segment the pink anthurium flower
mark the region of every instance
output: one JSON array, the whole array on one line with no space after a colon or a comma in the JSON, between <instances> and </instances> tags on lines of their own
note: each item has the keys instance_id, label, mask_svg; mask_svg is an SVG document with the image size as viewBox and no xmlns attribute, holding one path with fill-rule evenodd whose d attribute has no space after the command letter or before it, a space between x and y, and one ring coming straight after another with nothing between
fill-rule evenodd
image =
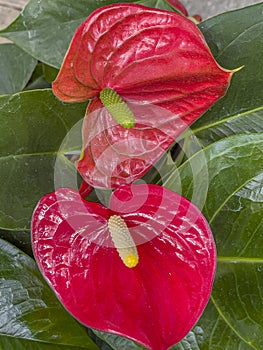
<instances>
[{"instance_id":1,"label":"pink anthurium flower","mask_svg":"<svg viewBox=\"0 0 263 350\"><path fill-rule=\"evenodd\" d=\"M66 309L84 325L106 332L110 332L130 338L153 350L165 350L182 339L190 330L197 321L207 304L211 291L215 270L216 254L214 240L207 222L199 210L190 202L176 193L157 185L124 185L115 190L111 198L109 209L100 204L85 201L76 191L66 188L59 189L55 192L44 196L39 202L34 212L32 222L32 243L35 257L41 271Z\"/></svg>"},{"instance_id":2,"label":"pink anthurium flower","mask_svg":"<svg viewBox=\"0 0 263 350\"><path fill-rule=\"evenodd\" d=\"M151 8L135 4L120 3L100 8L92 13L78 28L73 38L59 73L53 84L54 94L63 101L74 102L92 99L88 107L85 119L100 118L101 122L85 121L83 132L83 150L81 159L77 164L78 169L84 180L93 187L115 187L121 184L125 184L141 177L171 145L178 135L220 98L226 93L233 72L225 70L218 65L212 55L202 34L194 23L178 13ZM100 158L101 167L94 159L99 158L106 149L107 157ZM162 139L162 145L156 151L156 141ZM123 144L127 145L123 154ZM169 129L167 122L169 118Z\"/></svg>"}]
</instances>

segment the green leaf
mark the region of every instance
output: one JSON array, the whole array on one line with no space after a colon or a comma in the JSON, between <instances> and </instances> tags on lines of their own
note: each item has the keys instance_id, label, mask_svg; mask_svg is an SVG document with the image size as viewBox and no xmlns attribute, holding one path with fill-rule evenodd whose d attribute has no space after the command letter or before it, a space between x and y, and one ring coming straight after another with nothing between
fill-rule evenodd
<instances>
[{"instance_id":1,"label":"green leaf","mask_svg":"<svg viewBox=\"0 0 263 350\"><path fill-rule=\"evenodd\" d=\"M146 348L126 338L112 334L99 331L95 330L92 331L96 334L97 338L98 337L110 345L112 349L117 350L123 349L128 350L137 350L146 349Z\"/></svg>"},{"instance_id":2,"label":"green leaf","mask_svg":"<svg viewBox=\"0 0 263 350\"><path fill-rule=\"evenodd\" d=\"M0 45L0 94L12 94L21 91L25 87L31 76L36 65L36 60L29 55L14 44L5 43Z\"/></svg>"},{"instance_id":3,"label":"green leaf","mask_svg":"<svg viewBox=\"0 0 263 350\"><path fill-rule=\"evenodd\" d=\"M30 90L41 89L50 88L51 86L51 85L46 79L44 73L43 65L42 63L38 63L29 81L24 90Z\"/></svg>"},{"instance_id":4,"label":"green leaf","mask_svg":"<svg viewBox=\"0 0 263 350\"><path fill-rule=\"evenodd\" d=\"M58 73L58 69L52 67L45 64L42 64L43 72L45 79L50 83L54 81Z\"/></svg>"},{"instance_id":5,"label":"green leaf","mask_svg":"<svg viewBox=\"0 0 263 350\"><path fill-rule=\"evenodd\" d=\"M217 272L210 304L200 320L199 325L204 333L201 341L199 341L200 349L225 349L229 350L250 349L263 349L263 277L263 220L263 171L263 133L243 134L234 135L211 144L195 154L175 170L166 182L165 186L193 200L201 209L209 221L216 243L218 254L218 263ZM207 188L203 185L207 181Z\"/></svg>"},{"instance_id":6,"label":"green leaf","mask_svg":"<svg viewBox=\"0 0 263 350\"><path fill-rule=\"evenodd\" d=\"M33 257L33 254L31 246L31 235L29 230L21 231L16 231L2 230L1 228L0 233L0 239L2 239L14 245L28 255L32 257Z\"/></svg>"},{"instance_id":7,"label":"green leaf","mask_svg":"<svg viewBox=\"0 0 263 350\"><path fill-rule=\"evenodd\" d=\"M69 131L85 114L86 104L64 104L54 97L50 89L19 93L12 96L0 96L0 164L1 168L0 179L2 184L0 192L1 209L0 228L19 231L29 229L32 212L37 202L44 194L54 191L55 186L54 181L59 178L66 181L65 186L74 184L77 175L74 168L64 155L71 147L60 150L60 145ZM76 128L79 133L77 141L81 139L81 127ZM54 173L55 165L58 170Z\"/></svg>"},{"instance_id":8,"label":"green leaf","mask_svg":"<svg viewBox=\"0 0 263 350\"><path fill-rule=\"evenodd\" d=\"M8 243L0 239L0 290L1 298L0 321L0 349L33 350L41 349L56 350L77 350L84 349L97 350L97 346L93 343L87 334L85 328L80 325L66 312L57 299L40 274L34 261L15 247Z\"/></svg>"},{"instance_id":9,"label":"green leaf","mask_svg":"<svg viewBox=\"0 0 263 350\"><path fill-rule=\"evenodd\" d=\"M263 122L261 109L263 108L263 89L262 87L263 75L262 63L263 59L263 19L262 15L263 11L263 2L256 5L217 16L201 23L200 27L217 61L224 67L230 69L235 69L243 66L243 68L234 74L230 87L226 96L218 102L193 125L191 129L203 144L205 145L230 135L245 132L257 132L262 131Z\"/></svg>"},{"instance_id":10,"label":"green leaf","mask_svg":"<svg viewBox=\"0 0 263 350\"><path fill-rule=\"evenodd\" d=\"M162 0L140 0L138 1L133 1L136 3L146 6L154 8L157 8L170 11L181 13L177 9L170 4L169 3L168 1Z\"/></svg>"}]
</instances>

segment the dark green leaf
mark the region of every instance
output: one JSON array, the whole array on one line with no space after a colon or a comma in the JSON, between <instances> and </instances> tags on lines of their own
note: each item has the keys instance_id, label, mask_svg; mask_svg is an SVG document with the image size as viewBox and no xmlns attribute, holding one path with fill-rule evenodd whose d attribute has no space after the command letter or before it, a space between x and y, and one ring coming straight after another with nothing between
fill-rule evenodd
<instances>
[{"instance_id":1,"label":"dark green leaf","mask_svg":"<svg viewBox=\"0 0 263 350\"><path fill-rule=\"evenodd\" d=\"M55 68L47 65L46 64L42 64L43 73L46 80L50 83L54 81L58 73L58 69Z\"/></svg>"},{"instance_id":2,"label":"dark green leaf","mask_svg":"<svg viewBox=\"0 0 263 350\"><path fill-rule=\"evenodd\" d=\"M29 80L36 65L37 61L25 52L20 49L20 48L13 44L6 43L0 45L0 94L12 94L21 91L26 85Z\"/></svg>"},{"instance_id":3,"label":"dark green leaf","mask_svg":"<svg viewBox=\"0 0 263 350\"><path fill-rule=\"evenodd\" d=\"M33 260L10 244L0 239L0 292L1 296L0 321L0 349L31 350L43 349L54 350L74 350L87 349L94 350L98 349L88 336L85 329L74 320L63 308L40 274L36 265Z\"/></svg>"},{"instance_id":4,"label":"dark green leaf","mask_svg":"<svg viewBox=\"0 0 263 350\"><path fill-rule=\"evenodd\" d=\"M181 11L176 10L173 6L169 4L170 3L164 0L140 0L138 1L133 1L135 2L142 5L154 8L157 8L170 11L179 12Z\"/></svg>"},{"instance_id":5,"label":"dark green leaf","mask_svg":"<svg viewBox=\"0 0 263 350\"><path fill-rule=\"evenodd\" d=\"M263 30L263 3L260 4L220 15L201 23L200 28L205 36L211 49L217 60L222 66L229 69L233 69L244 66L242 69L235 73L229 89L228 93L192 126L192 130L202 143L206 145L214 141L229 135L244 132L258 132L263 130L263 121L261 109L263 108L263 90L262 86L263 76L262 61L263 63L263 38L262 34Z\"/></svg>"},{"instance_id":6,"label":"dark green leaf","mask_svg":"<svg viewBox=\"0 0 263 350\"><path fill-rule=\"evenodd\" d=\"M31 237L30 230L20 231L12 231L0 229L0 238L7 241L11 243L28 255L32 256L33 258L33 254L31 246Z\"/></svg>"},{"instance_id":7,"label":"dark green leaf","mask_svg":"<svg viewBox=\"0 0 263 350\"><path fill-rule=\"evenodd\" d=\"M244 134L234 135L214 143L195 154L172 174L165 185L169 188L191 199L202 209L204 214L209 220L216 242L218 254L218 267L210 305L202 316L199 325L204 333L203 338L199 341L200 349L218 350L223 349L231 350L248 349L263 349L263 298L262 294L263 286L263 224L262 220L263 216L263 133L256 134Z\"/></svg>"},{"instance_id":8,"label":"dark green leaf","mask_svg":"<svg viewBox=\"0 0 263 350\"><path fill-rule=\"evenodd\" d=\"M116 335L98 331L94 330L93 331L98 337L102 339L111 346L112 349L117 350L123 349L128 350L138 350L145 349L144 347L126 338L122 337Z\"/></svg>"},{"instance_id":9,"label":"dark green leaf","mask_svg":"<svg viewBox=\"0 0 263 350\"><path fill-rule=\"evenodd\" d=\"M51 85L46 79L44 74L43 65L42 63L38 63L29 81L24 90L30 90L41 89L50 88L51 86Z\"/></svg>"},{"instance_id":10,"label":"dark green leaf","mask_svg":"<svg viewBox=\"0 0 263 350\"><path fill-rule=\"evenodd\" d=\"M54 190L55 186L62 184L65 177L65 186L74 184L76 177L76 172L73 164L68 161L64 155L71 147L59 151L61 143L69 131L85 114L85 104L64 104L55 98L50 90L39 90L20 93L13 96L1 96L0 101L0 160L1 172L0 179L2 184L0 192L1 209L0 222L0 227L5 229L20 230L28 229L33 209L41 196ZM81 128L77 127L78 134L77 141L81 139ZM53 183L60 178L62 183ZM54 173L55 164L59 165Z\"/></svg>"}]
</instances>

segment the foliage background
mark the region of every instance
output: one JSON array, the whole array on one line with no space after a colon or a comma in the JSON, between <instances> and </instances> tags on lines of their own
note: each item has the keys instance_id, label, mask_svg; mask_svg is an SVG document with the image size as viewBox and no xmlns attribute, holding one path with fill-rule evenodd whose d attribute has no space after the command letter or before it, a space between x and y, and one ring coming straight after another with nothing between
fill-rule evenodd
<instances>
[{"instance_id":1,"label":"foliage background","mask_svg":"<svg viewBox=\"0 0 263 350\"><path fill-rule=\"evenodd\" d=\"M263 244L262 240L263 164L263 106L262 71L263 47L263 2L255 6L222 15L203 22L200 26L215 57L222 66L231 69L244 66L234 77L227 95L214 106L190 128L199 144L178 168L171 164L166 164L169 174L164 185L192 199L195 190L195 203L200 206L211 225L216 240L218 252L218 269L211 299L200 321L183 341L172 349L237 350L263 349ZM41 86L40 90L0 96L0 122L1 208L0 225L1 229L0 280L0 349L97 349L88 336L95 334L81 326L63 310L39 273L32 259L16 247L30 254L29 222L34 205L41 196L54 189L53 172L54 162L58 158L71 175L73 171L64 155L67 150L59 151L60 144L70 127L83 117L86 104L65 105L54 98L48 86L60 64L73 30L88 14L92 6L88 10L85 2L50 0L31 0L26 10L11 26L2 32L3 36L13 40L17 45L5 44L0 47L1 62L0 67L1 87L10 94L21 90L27 85L28 90ZM95 341L101 349L140 349L141 347L128 340L98 332L94 333L106 342ZM204 207L202 192L195 184L202 183L204 171L208 172L210 181ZM152 5L167 7L166 1L150 1ZM36 10L46 6L46 12ZM179 178L183 188L177 188ZM44 63L37 63L37 59Z\"/></svg>"}]
</instances>

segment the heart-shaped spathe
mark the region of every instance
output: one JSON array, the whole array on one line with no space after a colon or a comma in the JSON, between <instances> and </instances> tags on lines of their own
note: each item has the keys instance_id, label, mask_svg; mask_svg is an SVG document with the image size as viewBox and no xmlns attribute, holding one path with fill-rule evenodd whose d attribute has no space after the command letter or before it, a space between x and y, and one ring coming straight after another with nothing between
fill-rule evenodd
<instances>
[{"instance_id":1,"label":"heart-shaped spathe","mask_svg":"<svg viewBox=\"0 0 263 350\"><path fill-rule=\"evenodd\" d=\"M216 253L213 237L208 224L199 210L189 201L177 194L159 185L126 185L116 189L111 198L109 209L100 204L85 201L75 190L65 188L44 196L39 202L34 212L32 222L32 244L36 260L41 271L66 309L83 324L96 329L121 335L136 341L153 350L165 350L182 339L190 330L203 312L210 296L215 270ZM139 261L131 269L124 264L114 243L110 230L112 226L111 220L116 218L126 224L136 249Z\"/></svg>"},{"instance_id":2,"label":"heart-shaped spathe","mask_svg":"<svg viewBox=\"0 0 263 350\"><path fill-rule=\"evenodd\" d=\"M127 184L143 176L148 170L172 144L178 136L194 121L198 118L213 104L224 95L229 85L233 72L224 69L217 64L198 27L191 21L177 13L147 7L136 4L121 3L99 8L90 15L78 28L73 38L58 75L52 86L56 96L65 102L74 102L92 99L88 107L85 119L100 119L100 124L93 121L84 121L83 136L83 156L77 164L77 168L85 181L93 187L114 188L121 184ZM101 101L100 93L111 88L127 103L134 115L134 128L139 136L133 137L134 130L122 130L123 126L105 129L105 124L112 124L112 117ZM100 159L101 167L97 159L105 147L108 155ZM156 153L156 141L162 139L159 149ZM125 142L127 151L123 156L122 147ZM169 121L169 131L167 134L167 114ZM114 142L119 134L119 142ZM140 152L133 153L134 148ZM148 143L145 148L145 139Z\"/></svg>"}]
</instances>

